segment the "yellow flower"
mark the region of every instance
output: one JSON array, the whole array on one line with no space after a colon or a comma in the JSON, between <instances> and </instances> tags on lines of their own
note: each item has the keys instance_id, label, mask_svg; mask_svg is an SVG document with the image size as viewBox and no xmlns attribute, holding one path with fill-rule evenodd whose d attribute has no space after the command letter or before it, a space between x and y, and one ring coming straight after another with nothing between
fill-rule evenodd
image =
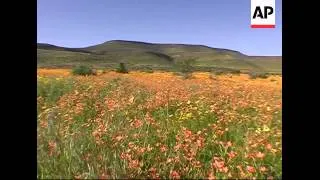
<instances>
[{"instance_id":1,"label":"yellow flower","mask_svg":"<svg viewBox=\"0 0 320 180\"><path fill-rule=\"evenodd\" d=\"M192 117L192 113L190 113L186 114L187 119L188 118L191 118Z\"/></svg>"},{"instance_id":2,"label":"yellow flower","mask_svg":"<svg viewBox=\"0 0 320 180\"><path fill-rule=\"evenodd\" d=\"M261 132L261 128L258 128L255 132L258 134L262 133Z\"/></svg>"},{"instance_id":3,"label":"yellow flower","mask_svg":"<svg viewBox=\"0 0 320 180\"><path fill-rule=\"evenodd\" d=\"M266 132L270 131L270 128L268 126L264 125L263 127L263 131Z\"/></svg>"}]
</instances>

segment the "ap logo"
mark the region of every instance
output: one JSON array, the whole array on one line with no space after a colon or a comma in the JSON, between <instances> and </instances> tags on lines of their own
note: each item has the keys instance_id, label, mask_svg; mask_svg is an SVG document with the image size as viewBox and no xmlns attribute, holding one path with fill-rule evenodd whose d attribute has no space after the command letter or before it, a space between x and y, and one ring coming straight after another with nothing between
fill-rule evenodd
<instances>
[{"instance_id":1,"label":"ap logo","mask_svg":"<svg viewBox=\"0 0 320 180\"><path fill-rule=\"evenodd\" d=\"M251 28L275 28L275 0L251 0Z\"/></svg>"}]
</instances>

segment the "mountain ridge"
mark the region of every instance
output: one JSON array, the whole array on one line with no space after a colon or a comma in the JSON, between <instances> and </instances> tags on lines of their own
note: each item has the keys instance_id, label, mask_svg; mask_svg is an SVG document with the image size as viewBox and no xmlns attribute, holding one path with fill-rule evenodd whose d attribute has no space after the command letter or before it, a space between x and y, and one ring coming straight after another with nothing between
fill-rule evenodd
<instances>
[{"instance_id":1,"label":"mountain ridge","mask_svg":"<svg viewBox=\"0 0 320 180\"><path fill-rule=\"evenodd\" d=\"M141 66L164 67L169 68L174 67L177 62L189 59L196 59L196 66L207 67L216 67L237 69L244 70L263 70L273 72L281 72L282 66L282 56L250 56L238 51L222 48L215 48L204 45L163 43L153 43L137 41L117 40L110 40L99 44L78 48L73 48L58 46L46 43L37 43L37 49L38 67L54 67L73 66L84 63L100 67L113 66L119 62L123 62L131 66Z\"/></svg>"},{"instance_id":2,"label":"mountain ridge","mask_svg":"<svg viewBox=\"0 0 320 180\"><path fill-rule=\"evenodd\" d=\"M72 49L77 49L81 50L82 49L86 49L94 47L100 45L108 44L113 43L132 43L148 45L154 45L173 46L195 46L212 49L224 51L228 51L237 53L242 54L249 57L270 57L279 58L283 56L277 55L248 55L239 51L225 48L221 48L213 47L207 45L197 44L176 43L156 43L139 41L127 40L122 40L114 39L116 40L111 40L100 43L93 45L86 46L82 47L72 48L70 47L60 46L52 44L40 42L37 43L39 49L39 45L41 46L48 45L57 47L61 48ZM43 49L43 47L40 47L40 49Z\"/></svg>"}]
</instances>

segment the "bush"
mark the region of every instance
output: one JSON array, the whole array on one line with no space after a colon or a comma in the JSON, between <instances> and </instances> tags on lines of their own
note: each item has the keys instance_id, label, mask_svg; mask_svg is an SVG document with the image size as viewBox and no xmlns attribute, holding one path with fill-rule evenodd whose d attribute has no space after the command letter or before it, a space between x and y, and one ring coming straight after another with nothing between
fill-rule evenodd
<instances>
[{"instance_id":1,"label":"bush","mask_svg":"<svg viewBox=\"0 0 320 180\"><path fill-rule=\"evenodd\" d=\"M120 63L119 66L119 67L116 71L116 72L121 73L128 73L128 71L125 66L124 63Z\"/></svg>"},{"instance_id":2,"label":"bush","mask_svg":"<svg viewBox=\"0 0 320 180\"><path fill-rule=\"evenodd\" d=\"M218 69L213 72L215 75L230 74L238 75L242 72L240 70L230 69Z\"/></svg>"},{"instance_id":3,"label":"bush","mask_svg":"<svg viewBox=\"0 0 320 180\"><path fill-rule=\"evenodd\" d=\"M190 73L194 71L196 69L192 66L195 64L195 59L187 59L183 61L182 61L177 64L178 66L179 71L183 73Z\"/></svg>"},{"instance_id":4,"label":"bush","mask_svg":"<svg viewBox=\"0 0 320 180\"><path fill-rule=\"evenodd\" d=\"M96 71L91 68L91 67L83 65L79 65L81 66L78 66L74 68L73 67L72 73L75 75L96 75Z\"/></svg>"},{"instance_id":5,"label":"bush","mask_svg":"<svg viewBox=\"0 0 320 180\"><path fill-rule=\"evenodd\" d=\"M153 73L154 71L150 68L151 69L146 69L140 70L143 72L149 73Z\"/></svg>"},{"instance_id":6,"label":"bush","mask_svg":"<svg viewBox=\"0 0 320 180\"><path fill-rule=\"evenodd\" d=\"M231 72L229 73L236 75L240 75L241 71L239 70L231 70Z\"/></svg>"},{"instance_id":7,"label":"bush","mask_svg":"<svg viewBox=\"0 0 320 180\"><path fill-rule=\"evenodd\" d=\"M264 79L268 78L268 74L263 72L250 72L249 75L250 78L253 79L260 78Z\"/></svg>"},{"instance_id":8,"label":"bush","mask_svg":"<svg viewBox=\"0 0 320 180\"><path fill-rule=\"evenodd\" d=\"M177 68L178 72L175 73L175 75L182 76L183 79L188 79L192 78L192 72L196 71L195 70L195 67L193 66L195 63L196 62L195 59L186 59L186 60L178 62L177 64Z\"/></svg>"}]
</instances>

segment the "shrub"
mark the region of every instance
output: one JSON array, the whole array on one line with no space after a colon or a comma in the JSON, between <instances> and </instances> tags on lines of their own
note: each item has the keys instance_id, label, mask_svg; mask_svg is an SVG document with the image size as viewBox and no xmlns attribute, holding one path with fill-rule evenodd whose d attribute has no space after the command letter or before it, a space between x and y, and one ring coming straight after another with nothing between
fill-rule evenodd
<instances>
[{"instance_id":1,"label":"shrub","mask_svg":"<svg viewBox=\"0 0 320 180\"><path fill-rule=\"evenodd\" d=\"M240 70L230 69L217 69L216 71L215 69L213 73L216 75L229 74L239 75L241 72Z\"/></svg>"},{"instance_id":2,"label":"shrub","mask_svg":"<svg viewBox=\"0 0 320 180\"><path fill-rule=\"evenodd\" d=\"M241 71L239 70L231 70L230 73L236 75L240 75Z\"/></svg>"},{"instance_id":3,"label":"shrub","mask_svg":"<svg viewBox=\"0 0 320 180\"><path fill-rule=\"evenodd\" d=\"M145 69L143 70L142 71L142 72L151 73L155 72L151 69Z\"/></svg>"},{"instance_id":4,"label":"shrub","mask_svg":"<svg viewBox=\"0 0 320 180\"><path fill-rule=\"evenodd\" d=\"M124 63L120 63L118 69L117 68L116 72L121 73L128 73L128 71L125 66Z\"/></svg>"},{"instance_id":5,"label":"shrub","mask_svg":"<svg viewBox=\"0 0 320 180\"><path fill-rule=\"evenodd\" d=\"M254 72L249 72L249 77L252 79L260 78L264 79L268 78L268 74L264 72L256 72L252 71Z\"/></svg>"},{"instance_id":6,"label":"shrub","mask_svg":"<svg viewBox=\"0 0 320 180\"><path fill-rule=\"evenodd\" d=\"M72 73L75 75L96 75L96 71L91 68L91 67L83 65L79 65L81 66L78 66L74 68L73 67Z\"/></svg>"},{"instance_id":7,"label":"shrub","mask_svg":"<svg viewBox=\"0 0 320 180\"><path fill-rule=\"evenodd\" d=\"M179 72L180 73L175 73L175 75L182 76L183 79L187 79L192 78L192 72L195 71L195 67L193 66L195 63L195 59L186 59L186 60L178 62L177 65L177 69Z\"/></svg>"},{"instance_id":8,"label":"shrub","mask_svg":"<svg viewBox=\"0 0 320 180\"><path fill-rule=\"evenodd\" d=\"M189 73L193 72L195 68L193 66L195 63L195 59L188 59L183 61L182 61L177 64L179 69L182 73Z\"/></svg>"}]
</instances>

